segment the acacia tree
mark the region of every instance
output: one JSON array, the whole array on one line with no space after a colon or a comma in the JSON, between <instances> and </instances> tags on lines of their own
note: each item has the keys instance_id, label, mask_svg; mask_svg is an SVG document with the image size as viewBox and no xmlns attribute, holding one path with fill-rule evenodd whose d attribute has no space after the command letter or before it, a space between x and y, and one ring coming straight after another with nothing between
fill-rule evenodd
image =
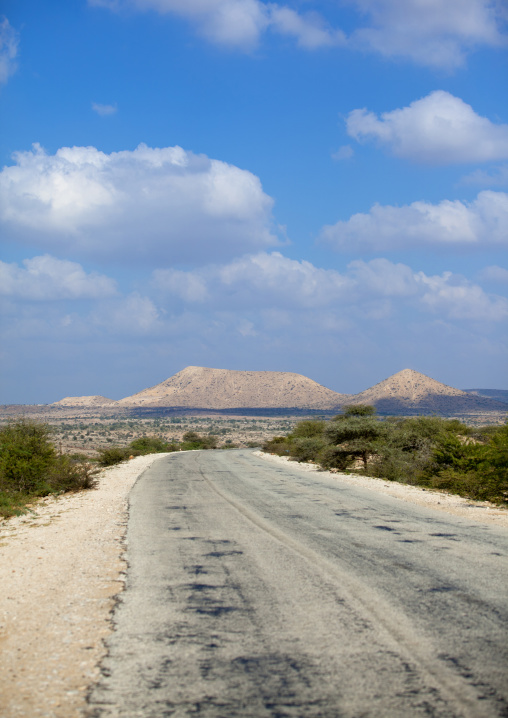
<instances>
[{"instance_id":1,"label":"acacia tree","mask_svg":"<svg viewBox=\"0 0 508 718\"><path fill-rule=\"evenodd\" d=\"M377 442L385 434L385 428L381 422L375 418L376 411L375 407L367 405L358 405L344 407L344 413L335 417L324 429L324 435L330 445L324 451L324 459L327 464L339 468L346 468L355 458L361 458L363 462L365 471L367 468L369 455L376 453Z\"/></svg>"}]
</instances>

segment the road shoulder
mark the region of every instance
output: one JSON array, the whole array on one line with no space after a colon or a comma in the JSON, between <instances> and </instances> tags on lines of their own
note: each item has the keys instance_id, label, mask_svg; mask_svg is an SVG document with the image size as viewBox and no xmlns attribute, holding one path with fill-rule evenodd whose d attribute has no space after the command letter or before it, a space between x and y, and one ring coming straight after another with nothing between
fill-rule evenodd
<instances>
[{"instance_id":1,"label":"road shoulder","mask_svg":"<svg viewBox=\"0 0 508 718\"><path fill-rule=\"evenodd\" d=\"M122 590L126 565L123 556L129 491L143 471L164 454L139 457L101 472L97 489L62 496L58 498L49 497L33 505L31 513L0 522L0 651L1 661L0 682L0 715L4 718L44 716L54 718L73 718L81 715L85 705L86 689L99 678L99 664L105 653L104 640L111 631L111 614L117 594Z\"/></svg>"}]
</instances>

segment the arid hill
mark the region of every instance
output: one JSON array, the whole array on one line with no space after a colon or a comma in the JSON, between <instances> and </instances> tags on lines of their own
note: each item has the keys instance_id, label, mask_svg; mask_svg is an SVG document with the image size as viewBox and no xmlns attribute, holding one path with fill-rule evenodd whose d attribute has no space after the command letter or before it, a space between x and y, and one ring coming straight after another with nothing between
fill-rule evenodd
<instances>
[{"instance_id":1,"label":"arid hill","mask_svg":"<svg viewBox=\"0 0 508 718\"><path fill-rule=\"evenodd\" d=\"M354 404L362 403L375 405L379 412L397 414L410 412L463 413L495 410L499 411L507 407L500 402L463 391L441 383L419 372L409 369L405 369L368 389L352 397L349 403Z\"/></svg>"},{"instance_id":2,"label":"arid hill","mask_svg":"<svg viewBox=\"0 0 508 718\"><path fill-rule=\"evenodd\" d=\"M239 371L190 366L159 384L117 401L100 396L68 397L49 406L59 412L76 409L83 413L91 411L121 413L147 409L182 408L207 410L250 409L287 409L335 411L348 404L374 404L381 414L399 414L432 413L455 415L507 411L507 404L479 395L453 388L411 369L406 369L356 395L341 394L333 391L302 375L288 372L254 371Z\"/></svg>"},{"instance_id":3,"label":"arid hill","mask_svg":"<svg viewBox=\"0 0 508 718\"><path fill-rule=\"evenodd\" d=\"M348 401L350 397L333 391L304 376L295 373L263 371L239 371L190 366L161 383L117 402L118 406L133 407L163 407L167 406L215 409L248 408L274 408L335 409Z\"/></svg>"},{"instance_id":4,"label":"arid hill","mask_svg":"<svg viewBox=\"0 0 508 718\"><path fill-rule=\"evenodd\" d=\"M92 396L67 397L51 405L53 406L93 407L106 406L111 406L117 404L117 401L98 395Z\"/></svg>"}]
</instances>

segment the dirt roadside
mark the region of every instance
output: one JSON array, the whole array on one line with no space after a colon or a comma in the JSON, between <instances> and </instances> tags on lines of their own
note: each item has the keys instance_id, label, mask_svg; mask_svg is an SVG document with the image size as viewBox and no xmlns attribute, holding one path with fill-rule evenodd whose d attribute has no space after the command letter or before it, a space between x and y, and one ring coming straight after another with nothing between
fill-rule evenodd
<instances>
[{"instance_id":1,"label":"dirt roadside","mask_svg":"<svg viewBox=\"0 0 508 718\"><path fill-rule=\"evenodd\" d=\"M103 640L111 631L111 613L117 595L123 588L125 565L123 556L128 494L139 475L163 454L137 458L102 472L98 489L39 502L31 514L0 522L0 714L2 718L35 717L56 718L79 718L84 710L87 689L99 677L99 664L105 652ZM393 495L403 500L421 504L486 523L508 526L508 511L483 502L475 502L441 493L365 477L332 474L335 479ZM286 459L254 451L267 460L286 463ZM294 468L315 472L316 466L295 463Z\"/></svg>"},{"instance_id":2,"label":"dirt roadside","mask_svg":"<svg viewBox=\"0 0 508 718\"><path fill-rule=\"evenodd\" d=\"M129 462L101 471L98 489L44 500L37 504L29 514L0 522L0 714L1 718L28 717L72 718L82 715L87 688L99 675L98 665L105 652L103 640L111 630L110 618L116 595L122 590L124 577L123 543L126 526L128 493L141 473L163 454L135 458Z\"/></svg>"}]
</instances>

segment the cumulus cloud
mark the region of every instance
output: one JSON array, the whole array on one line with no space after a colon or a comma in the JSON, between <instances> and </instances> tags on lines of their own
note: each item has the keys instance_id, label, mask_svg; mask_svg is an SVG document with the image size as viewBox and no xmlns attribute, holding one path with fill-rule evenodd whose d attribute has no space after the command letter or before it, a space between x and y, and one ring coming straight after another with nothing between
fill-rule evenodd
<instances>
[{"instance_id":1,"label":"cumulus cloud","mask_svg":"<svg viewBox=\"0 0 508 718\"><path fill-rule=\"evenodd\" d=\"M172 14L191 22L202 36L215 43L245 50L250 50L258 44L260 37L267 30L294 38L299 46L309 49L345 43L345 34L330 27L317 13L300 14L288 7L256 0L181 0L89 0L89 4L104 7L116 8L126 5L142 10L154 10L162 14Z\"/></svg>"},{"instance_id":2,"label":"cumulus cloud","mask_svg":"<svg viewBox=\"0 0 508 718\"><path fill-rule=\"evenodd\" d=\"M480 286L471 283L461 278L455 278L450 271L440 276L427 276L421 271L416 278L422 289L421 303L435 313L444 313L448 318L453 319L479 321L500 321L508 318L508 300L504 297L486 294Z\"/></svg>"},{"instance_id":3,"label":"cumulus cloud","mask_svg":"<svg viewBox=\"0 0 508 718\"><path fill-rule=\"evenodd\" d=\"M332 28L312 6L319 7L317 2L306 4L312 10L302 15L286 5L257 0L144 0L89 0L89 4L114 9L126 6L178 16L192 23L198 32L212 42L248 51L257 45L263 33L271 32L294 37L299 46L309 49L332 46L347 46L352 49L375 51L387 57L406 57L419 64L452 69L461 65L470 50L483 45L496 47L506 43L505 25L506 13L501 0L434 0L428 3L417 0L349 0L349 4L356 8L359 16L358 27L348 38L341 29Z\"/></svg>"},{"instance_id":4,"label":"cumulus cloud","mask_svg":"<svg viewBox=\"0 0 508 718\"><path fill-rule=\"evenodd\" d=\"M296 39L299 46L308 49L337 45L346 45L346 35L340 30L330 28L317 13L308 13L302 16L286 6L279 6L272 4L269 6L269 25L270 29L283 35L291 36Z\"/></svg>"},{"instance_id":5,"label":"cumulus cloud","mask_svg":"<svg viewBox=\"0 0 508 718\"><path fill-rule=\"evenodd\" d=\"M23 260L23 268L15 263L7 263L0 261L0 295L30 300L87 299L96 299L113 296L117 293L116 283L113 279L95 272L86 273L80 264L71 261L61 260L49 255L45 255Z\"/></svg>"},{"instance_id":6,"label":"cumulus cloud","mask_svg":"<svg viewBox=\"0 0 508 718\"><path fill-rule=\"evenodd\" d=\"M485 189L473 202L443 200L438 205L419 201L402 207L374 205L368 213L357 213L348 220L324 227L321 233L321 241L337 251L386 251L400 249L413 249L427 246L480 248L506 246L508 242L508 194Z\"/></svg>"},{"instance_id":7,"label":"cumulus cloud","mask_svg":"<svg viewBox=\"0 0 508 718\"><path fill-rule=\"evenodd\" d=\"M16 71L16 64L15 60L17 55L18 50L19 38L18 34L10 24L5 16L0 22L0 84L5 84L10 76Z\"/></svg>"},{"instance_id":8,"label":"cumulus cloud","mask_svg":"<svg viewBox=\"0 0 508 718\"><path fill-rule=\"evenodd\" d=\"M250 172L217 160L188 152L179 147L150 148L142 144L134 150L106 154L93 147L62 148L50 156L36 144L32 151L15 153L15 164L0 171L0 226L5 237L56 251L74 252L85 256L114 258L117 262L128 262L134 258L147 264L161 260L204 262L274 245L278 242L271 229L272 199L264 193L259 179Z\"/></svg>"},{"instance_id":9,"label":"cumulus cloud","mask_svg":"<svg viewBox=\"0 0 508 718\"><path fill-rule=\"evenodd\" d=\"M432 164L444 164L495 161L508 158L508 124L494 124L490 120L475 113L471 106L447 92L440 90L431 93L427 96L412 103L406 107L377 115L364 109L352 110L347 119L347 130L349 135L359 141L376 140L379 144L387 146L394 155L417 162Z\"/></svg>"},{"instance_id":10,"label":"cumulus cloud","mask_svg":"<svg viewBox=\"0 0 508 718\"><path fill-rule=\"evenodd\" d=\"M348 280L334 270L320 269L308 262L288 259L278 252L268 254L262 253L240 257L225 265L215 265L192 272L176 272L170 269L163 269L154 271L154 282L157 287L177 296L187 302L201 303L213 301L224 307L257 306L317 307L327 305L331 299L340 297L347 288Z\"/></svg>"},{"instance_id":11,"label":"cumulus cloud","mask_svg":"<svg viewBox=\"0 0 508 718\"><path fill-rule=\"evenodd\" d=\"M379 258L368 262L357 260L350 263L346 272L320 268L306 261L296 261L274 252L244 256L224 265L215 265L192 271L176 273L172 270L155 270L153 283L161 291L178 298L186 304L215 310L273 312L342 311L344 320L351 315L365 319L385 318L396 312L396 305L409 303L412 308L423 312L436 314L449 319L499 321L508 317L508 299L488 294L479 286L461 276L446 272L441 275L429 276L422 272L416 272L406 265Z\"/></svg>"},{"instance_id":12,"label":"cumulus cloud","mask_svg":"<svg viewBox=\"0 0 508 718\"><path fill-rule=\"evenodd\" d=\"M92 325L106 329L109 333L131 335L147 335L158 333L161 328L160 313L151 299L136 292L133 292L127 296L102 304L95 309L91 316Z\"/></svg>"},{"instance_id":13,"label":"cumulus cloud","mask_svg":"<svg viewBox=\"0 0 508 718\"><path fill-rule=\"evenodd\" d=\"M92 102L92 110L101 116L109 116L115 114L117 111L117 106L115 105L101 104Z\"/></svg>"},{"instance_id":14,"label":"cumulus cloud","mask_svg":"<svg viewBox=\"0 0 508 718\"><path fill-rule=\"evenodd\" d=\"M377 51L387 57L406 57L421 65L451 69L463 65L468 51L480 46L498 47L506 44L506 10L503 5L503 0L433 0L429 3L418 0L349 0L357 8L370 17L370 26L360 28L353 33L351 41L360 47Z\"/></svg>"}]
</instances>

